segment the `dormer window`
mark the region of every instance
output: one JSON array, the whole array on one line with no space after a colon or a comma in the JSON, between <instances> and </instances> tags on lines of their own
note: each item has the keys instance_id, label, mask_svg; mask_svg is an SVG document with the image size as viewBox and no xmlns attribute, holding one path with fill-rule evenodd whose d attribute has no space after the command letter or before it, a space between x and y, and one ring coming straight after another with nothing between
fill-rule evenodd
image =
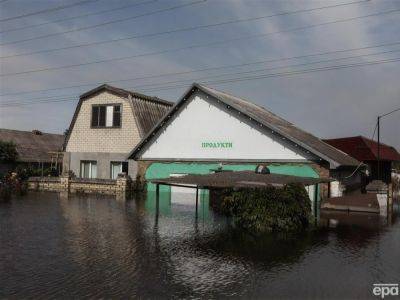
<instances>
[{"instance_id":1,"label":"dormer window","mask_svg":"<svg viewBox=\"0 0 400 300\"><path fill-rule=\"evenodd\" d=\"M91 128L110 128L121 127L121 104L114 104L112 105L93 105L92 109Z\"/></svg>"}]
</instances>

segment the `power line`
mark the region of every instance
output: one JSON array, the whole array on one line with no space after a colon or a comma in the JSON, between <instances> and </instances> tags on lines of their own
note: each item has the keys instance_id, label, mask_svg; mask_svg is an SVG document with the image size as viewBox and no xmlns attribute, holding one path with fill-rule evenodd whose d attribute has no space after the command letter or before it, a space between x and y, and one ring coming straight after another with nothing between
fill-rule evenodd
<instances>
[{"instance_id":1,"label":"power line","mask_svg":"<svg viewBox=\"0 0 400 300\"><path fill-rule=\"evenodd\" d=\"M127 37L95 42L86 43L70 46L57 48L47 49L25 53L4 56L0 57L0 59L10 58L43 53L46 53L64 50L105 44L129 40L140 38L150 37L181 32L196 30L220 26L237 23L253 21L274 17L314 11L351 5L358 3L362 3L371 0L364 0L360 1L321 7L284 12L263 16L232 20L226 21L203 25L180 28L164 31L146 34L136 35Z\"/></svg>"},{"instance_id":2,"label":"power line","mask_svg":"<svg viewBox=\"0 0 400 300\"><path fill-rule=\"evenodd\" d=\"M141 89L149 86L152 87L159 85L160 86L172 84L183 83L198 81L210 78L216 78L224 76L242 75L252 73L259 72L263 71L263 72L272 70L289 68L324 63L343 60L372 56L383 54L391 53L400 51L400 49L397 50L386 51L369 54L349 56L347 57L331 59L312 62L282 66L272 67L253 70L247 71L228 73L215 75L208 75L203 77L199 77L194 79L182 80L171 81L154 84L155 83L149 84L137 85L131 88L134 89ZM45 100L50 100L55 99L57 100L61 98L66 97L70 98L75 95L58 95L56 96L52 96L44 98L43 97L33 98L29 100L38 100L36 99ZM16 102L10 101L8 102L3 102L0 104L12 104Z\"/></svg>"},{"instance_id":3,"label":"power line","mask_svg":"<svg viewBox=\"0 0 400 300\"><path fill-rule=\"evenodd\" d=\"M381 118L391 114L395 112L400 111L400 108L396 108L398 109L395 109L389 112L379 116Z\"/></svg>"},{"instance_id":4,"label":"power line","mask_svg":"<svg viewBox=\"0 0 400 300\"><path fill-rule=\"evenodd\" d=\"M360 55L356 55L339 58L330 59L304 63L281 66L272 67L253 70L247 71L225 73L214 75L208 75L194 79L184 80L180 80L164 82L156 84L153 83L149 84L136 85L133 89L140 89L149 86L153 87L158 85L173 84L187 82L192 82L193 80L197 81L210 78L215 78L219 77L236 75L240 75L258 72L265 71L269 71L278 69L282 69L303 66L311 65L330 62L365 57L378 55L396 52L400 52L400 49L396 50L392 50L379 52L375 53ZM36 98L32 98L29 100L46 99L58 99L64 97L70 97L74 95L58 95L56 96L52 96L43 98L43 96ZM14 101L8 102L2 102L1 104L13 103Z\"/></svg>"},{"instance_id":5,"label":"power line","mask_svg":"<svg viewBox=\"0 0 400 300\"><path fill-rule=\"evenodd\" d=\"M207 43L194 45L183 47L151 52L144 53L128 56L94 61L85 63L74 64L61 66L30 70L13 73L0 74L0 77L13 76L41 72L58 70L62 69L71 68L96 64L114 61L118 61L136 58L141 57L150 56L179 51L197 48L214 46L236 41L258 38L273 34L284 33L308 29L320 26L339 23L340 22L345 22L368 17L376 16L384 14L396 12L400 11L400 9L395 9L397 10L393 10L382 12L361 16L327 22L316 24L309 25L301 27L268 33L245 36L237 38L228 39L216 42Z\"/></svg>"},{"instance_id":6,"label":"power line","mask_svg":"<svg viewBox=\"0 0 400 300\"><path fill-rule=\"evenodd\" d=\"M269 78L283 77L303 74L326 71L336 70L350 68L383 64L395 62L400 61L400 57L396 57L398 58L378 60L358 63L335 65L322 67L299 70L274 73L270 73L261 75L242 77L212 81L204 81L203 84L212 84L217 85L236 82ZM60 102L64 100L56 99L46 99L41 101L18 103L9 103L6 105L0 105L0 107L13 107L26 105L39 103ZM159 91L177 88L184 87L188 84L180 85L174 85L155 88L151 89L146 89L142 92L150 92ZM69 101L72 97L66 100L64 101Z\"/></svg>"},{"instance_id":7,"label":"power line","mask_svg":"<svg viewBox=\"0 0 400 300\"><path fill-rule=\"evenodd\" d=\"M302 70L282 72L278 73L267 74L252 76L227 79L212 81L205 81L201 83L205 84L223 84L237 82L262 79L296 75L317 72L334 70L357 67L374 65L390 63L400 61L400 57L397 58L389 59L359 63L348 64L344 65L329 66ZM147 89L143 91L146 92L166 90L173 88L182 87L180 86L172 86L162 87L154 89ZM183 85L186 86L187 84Z\"/></svg>"},{"instance_id":8,"label":"power line","mask_svg":"<svg viewBox=\"0 0 400 300\"><path fill-rule=\"evenodd\" d=\"M194 81L200 81L209 78L214 78L226 76L239 75L250 74L258 72L269 71L279 69L283 69L287 68L305 66L318 64L350 59L373 56L390 53L399 52L400 48L395 50L392 50L374 53L361 55L355 55L341 58L337 58L317 61L313 62L302 63L283 66L279 66L252 70L246 71L225 73L221 74L213 75L208 75L194 79ZM193 78L188 80L182 80L170 81L162 83L156 85L171 84L185 82L193 82ZM150 86L150 87L155 85L154 83L139 85L132 88L136 89L140 89L144 87Z\"/></svg>"},{"instance_id":9,"label":"power line","mask_svg":"<svg viewBox=\"0 0 400 300\"><path fill-rule=\"evenodd\" d=\"M14 102L0 103L0 107L7 107L8 105L13 106L16 104L18 105L21 104L33 104L37 102L40 103L46 103L61 102L77 98L76 95L70 95L72 96L67 96L55 98L49 98L51 99L43 98L44 99L39 98L35 100L34 99L32 100L20 102Z\"/></svg>"},{"instance_id":10,"label":"power line","mask_svg":"<svg viewBox=\"0 0 400 300\"><path fill-rule=\"evenodd\" d=\"M51 21L21 27L9 29L1 31L0 32L1 34L11 32L17 31L25 29L31 29L37 27L44 26L42 25L54 24L58 23L75 19L83 18L96 15L113 12L119 10L135 7L141 5L157 2L159 0L152 0L148 1L142 2L123 6L111 9L104 10L96 12L90 13L85 14L72 17L63 18Z\"/></svg>"},{"instance_id":11,"label":"power line","mask_svg":"<svg viewBox=\"0 0 400 300\"><path fill-rule=\"evenodd\" d=\"M82 27L76 28L61 32L52 33L36 37L29 38L0 44L2 46L20 43L24 42L29 41L51 37L59 35L86 30L96 28L107 25L123 22L129 20L136 19L142 17L156 14L181 8L195 5L197 4L206 2L208 0L198 0L193 2L192 2L161 9L150 12L145 13L124 18L101 23Z\"/></svg>"},{"instance_id":12,"label":"power line","mask_svg":"<svg viewBox=\"0 0 400 300\"><path fill-rule=\"evenodd\" d=\"M308 58L326 55L342 53L371 49L389 46L399 45L400 41L398 42L386 43L355 48L346 49L342 49L330 51L320 52L302 55L273 59L261 60L252 62L237 64L204 68L187 71L173 72L166 73L162 74L142 76L138 77L117 80L107 81L109 83L124 82L138 80L158 78L161 77L183 75L200 72L216 70L232 68L254 65L260 64L292 60L304 58ZM48 89L40 89L21 92L10 93L2 94L0 96L6 96L23 94L39 92L44 92L65 89L85 87L93 85L101 84L105 81L97 81L95 82L87 83L85 84L56 87Z\"/></svg>"},{"instance_id":13,"label":"power line","mask_svg":"<svg viewBox=\"0 0 400 300\"><path fill-rule=\"evenodd\" d=\"M68 8L85 4L98 1L100 0L85 0L83 1L82 1L71 4L62 5L51 8L46 9L39 11L28 13L17 16L1 19L0 22L10 21L12 20L19 19L31 16L45 13L52 12Z\"/></svg>"},{"instance_id":14,"label":"power line","mask_svg":"<svg viewBox=\"0 0 400 300\"><path fill-rule=\"evenodd\" d=\"M362 165L363 165L365 164L361 161L359 164L351 174L342 178L346 179L351 178L357 171ZM370 140L373 140L376 132L376 130L378 126L378 122L376 122L375 125L372 136L371 136Z\"/></svg>"}]
</instances>

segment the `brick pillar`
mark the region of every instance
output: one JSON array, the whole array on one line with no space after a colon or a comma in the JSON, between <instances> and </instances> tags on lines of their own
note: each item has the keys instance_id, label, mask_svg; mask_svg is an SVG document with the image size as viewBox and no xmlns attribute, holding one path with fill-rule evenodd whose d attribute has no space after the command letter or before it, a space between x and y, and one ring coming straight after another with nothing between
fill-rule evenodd
<instances>
[{"instance_id":1,"label":"brick pillar","mask_svg":"<svg viewBox=\"0 0 400 300\"><path fill-rule=\"evenodd\" d=\"M128 176L124 173L120 173L122 174L119 174L116 180L116 184L117 188L116 187L117 192L126 192L128 188L129 180Z\"/></svg>"},{"instance_id":2,"label":"brick pillar","mask_svg":"<svg viewBox=\"0 0 400 300\"><path fill-rule=\"evenodd\" d=\"M329 178L330 176L330 171L328 166L322 166L317 164L313 164L312 166L314 170L318 173L320 178ZM328 195L329 183L321 183L320 185L319 183L320 191L320 195L321 199L324 199L328 197Z\"/></svg>"},{"instance_id":3,"label":"brick pillar","mask_svg":"<svg viewBox=\"0 0 400 300\"><path fill-rule=\"evenodd\" d=\"M39 191L39 184L38 180L35 180L30 178L28 181L28 189L37 191L38 189Z\"/></svg>"},{"instance_id":4,"label":"brick pillar","mask_svg":"<svg viewBox=\"0 0 400 300\"><path fill-rule=\"evenodd\" d=\"M373 181L369 183L366 187L366 192L369 193L376 194L380 209L380 214L385 216L388 212L390 216L391 215L392 209L392 203L389 202L390 198L388 196L388 186L383 182L379 180L373 180Z\"/></svg>"}]
</instances>

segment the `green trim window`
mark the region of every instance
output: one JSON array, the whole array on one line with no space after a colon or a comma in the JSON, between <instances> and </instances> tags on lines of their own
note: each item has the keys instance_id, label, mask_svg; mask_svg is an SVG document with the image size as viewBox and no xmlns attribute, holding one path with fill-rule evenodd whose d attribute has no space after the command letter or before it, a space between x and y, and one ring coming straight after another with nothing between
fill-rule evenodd
<instances>
[{"instance_id":1,"label":"green trim window","mask_svg":"<svg viewBox=\"0 0 400 300\"><path fill-rule=\"evenodd\" d=\"M117 128L121 127L121 104L114 104L110 105L92 105L91 128Z\"/></svg>"}]
</instances>

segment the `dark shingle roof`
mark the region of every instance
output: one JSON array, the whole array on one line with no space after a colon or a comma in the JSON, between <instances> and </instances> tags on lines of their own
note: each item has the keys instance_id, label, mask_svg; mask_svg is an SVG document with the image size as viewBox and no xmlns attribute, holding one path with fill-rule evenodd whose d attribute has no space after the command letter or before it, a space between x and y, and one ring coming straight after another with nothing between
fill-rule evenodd
<instances>
[{"instance_id":1,"label":"dark shingle roof","mask_svg":"<svg viewBox=\"0 0 400 300\"><path fill-rule=\"evenodd\" d=\"M36 134L32 132L7 129L0 129L0 141L13 141L16 145L16 149L19 155L18 160L24 162L51 162L51 157L50 152L62 151L62 147L64 140L64 136L59 134L54 134L46 133Z\"/></svg>"},{"instance_id":2,"label":"dark shingle roof","mask_svg":"<svg viewBox=\"0 0 400 300\"><path fill-rule=\"evenodd\" d=\"M176 105L171 109L170 113L165 116L154 129L155 130L169 118L171 114L176 112L182 103L193 93L198 90L203 92L222 102L236 110L244 114L288 139L321 158L331 163L332 167L345 166L358 166L359 162L345 153L331 146L320 139L309 133L304 131L293 124L276 115L264 108L241 98L198 84L194 83L188 91ZM150 134L131 152L131 157L138 153L150 136Z\"/></svg>"},{"instance_id":3,"label":"dark shingle roof","mask_svg":"<svg viewBox=\"0 0 400 300\"><path fill-rule=\"evenodd\" d=\"M138 123L138 127L142 138L148 133L169 110L173 104L166 104L158 102L152 101L142 98L135 96L131 98L132 109Z\"/></svg>"}]
</instances>

